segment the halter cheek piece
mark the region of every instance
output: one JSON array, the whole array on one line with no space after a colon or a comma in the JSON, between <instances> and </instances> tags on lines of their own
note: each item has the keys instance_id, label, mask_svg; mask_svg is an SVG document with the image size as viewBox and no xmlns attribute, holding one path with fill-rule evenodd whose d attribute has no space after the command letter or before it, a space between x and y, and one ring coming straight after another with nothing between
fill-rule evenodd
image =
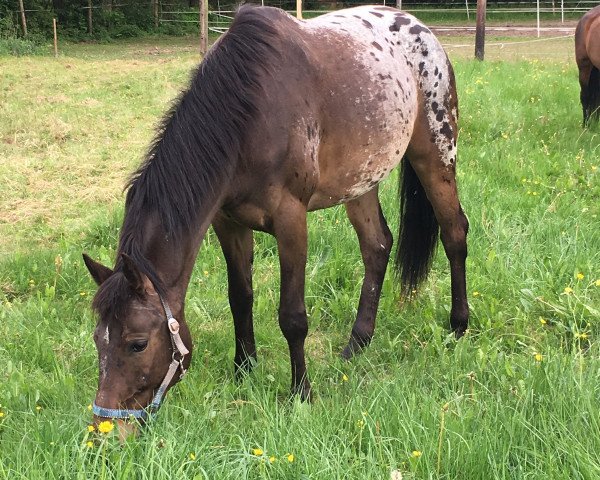
<instances>
[{"instance_id":1,"label":"halter cheek piece","mask_svg":"<svg viewBox=\"0 0 600 480\"><path fill-rule=\"evenodd\" d=\"M130 419L132 418L144 420L154 415L158 410L165 393L167 389L178 369L181 369L180 379L185 375L186 371L183 365L184 358L189 352L182 340L179 333L179 323L173 316L168 304L159 296L162 305L165 312L172 348L172 359L167 372L151 403L145 409L111 409L98 406L94 400L92 411L96 416L106 418Z\"/></svg>"}]
</instances>

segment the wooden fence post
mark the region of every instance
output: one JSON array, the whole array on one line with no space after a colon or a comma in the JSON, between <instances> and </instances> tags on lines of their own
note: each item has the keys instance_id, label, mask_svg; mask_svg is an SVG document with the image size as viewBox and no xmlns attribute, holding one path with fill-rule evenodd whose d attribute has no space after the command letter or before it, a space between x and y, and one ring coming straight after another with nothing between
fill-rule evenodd
<instances>
[{"instance_id":1,"label":"wooden fence post","mask_svg":"<svg viewBox=\"0 0 600 480\"><path fill-rule=\"evenodd\" d=\"M485 60L484 59L485 33L486 4L486 0L477 0L476 26L475 47L475 58L481 61Z\"/></svg>"},{"instance_id":2,"label":"wooden fence post","mask_svg":"<svg viewBox=\"0 0 600 480\"><path fill-rule=\"evenodd\" d=\"M302 19L302 0L296 0L296 15L298 19Z\"/></svg>"},{"instance_id":3,"label":"wooden fence post","mask_svg":"<svg viewBox=\"0 0 600 480\"><path fill-rule=\"evenodd\" d=\"M92 0L88 0L88 19L87 17L88 23L88 34L92 35L93 33L93 27Z\"/></svg>"},{"instance_id":4,"label":"wooden fence post","mask_svg":"<svg viewBox=\"0 0 600 480\"><path fill-rule=\"evenodd\" d=\"M21 19L21 23L23 31L23 36L26 37L27 35L27 25L25 11L24 7L23 0L19 0L20 15Z\"/></svg>"},{"instance_id":5,"label":"wooden fence post","mask_svg":"<svg viewBox=\"0 0 600 480\"><path fill-rule=\"evenodd\" d=\"M56 59L58 56L58 52L57 33L57 25L56 18L53 18L53 28L54 48L54 55Z\"/></svg>"},{"instance_id":6,"label":"wooden fence post","mask_svg":"<svg viewBox=\"0 0 600 480\"><path fill-rule=\"evenodd\" d=\"M208 0L199 0L199 11L200 33L200 52L203 58L208 50Z\"/></svg>"}]
</instances>

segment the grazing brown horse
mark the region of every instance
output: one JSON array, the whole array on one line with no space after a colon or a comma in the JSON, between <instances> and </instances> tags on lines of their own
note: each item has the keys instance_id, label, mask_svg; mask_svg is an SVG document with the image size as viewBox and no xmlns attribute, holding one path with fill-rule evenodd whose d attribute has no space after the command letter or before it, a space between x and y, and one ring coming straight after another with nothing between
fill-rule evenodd
<instances>
[{"instance_id":1,"label":"grazing brown horse","mask_svg":"<svg viewBox=\"0 0 600 480\"><path fill-rule=\"evenodd\" d=\"M293 391L308 399L311 388L306 371L304 345L308 330L304 295L307 254L307 212L343 203L358 238L365 269L357 317L342 356L349 358L372 340L381 289L393 241L378 199L378 184L402 162L400 243L396 260L405 292L414 289L427 276L439 231L451 269L452 306L449 323L458 337L464 333L468 323L465 272L467 221L459 203L455 178L457 146L457 99L454 74L446 54L430 30L413 17L389 7L367 6L334 12L308 21L299 21L278 9L242 6L228 32L216 42L194 74L191 83L166 116L144 162L130 179L115 268L110 269L84 256L87 267L99 288L92 305L100 317L94 335L99 355L100 379L94 406L95 417L143 417L158 406L163 395L189 365L192 342L184 318L184 300L198 249L210 225L214 227L227 263L229 298L235 329L235 373L250 369L256 354L252 312L253 230L268 232L276 238L280 263L279 325L289 345Z\"/></svg>"},{"instance_id":2,"label":"grazing brown horse","mask_svg":"<svg viewBox=\"0 0 600 480\"><path fill-rule=\"evenodd\" d=\"M580 97L583 110L583 122L584 126L588 125L591 121L597 122L600 118L600 5L592 9L583 16L578 23L575 34L575 53L576 61L579 71L579 81L581 89Z\"/></svg>"}]
</instances>

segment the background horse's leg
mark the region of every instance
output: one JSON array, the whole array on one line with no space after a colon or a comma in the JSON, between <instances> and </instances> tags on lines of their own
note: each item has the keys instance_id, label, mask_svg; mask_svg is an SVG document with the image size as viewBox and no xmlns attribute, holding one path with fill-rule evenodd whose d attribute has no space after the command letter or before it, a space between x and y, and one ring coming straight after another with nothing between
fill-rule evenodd
<instances>
[{"instance_id":1,"label":"background horse's leg","mask_svg":"<svg viewBox=\"0 0 600 480\"><path fill-rule=\"evenodd\" d=\"M251 370L253 363L256 359L256 350L252 315L253 299L252 276L253 248L253 233L251 229L234 222L219 214L212 223L221 245L227 265L229 302L234 322L236 345L234 364L235 373L238 377L242 372Z\"/></svg>"},{"instance_id":2,"label":"background horse's leg","mask_svg":"<svg viewBox=\"0 0 600 480\"><path fill-rule=\"evenodd\" d=\"M405 160L409 160L411 168L407 165L405 169L405 175L417 175L431 205L440 228L441 239L450 264L451 274L451 287L452 303L450 321L452 329L458 338L463 335L468 326L469 312L466 289L466 272L465 263L467 255L467 247L466 238L468 231L468 221L459 202L455 176L455 164L447 165L442 161L442 157L436 145L430 142L431 133L428 126L423 133L418 120L413 137L409 146Z\"/></svg>"},{"instance_id":3,"label":"background horse's leg","mask_svg":"<svg viewBox=\"0 0 600 480\"><path fill-rule=\"evenodd\" d=\"M306 371L304 344L308 331L308 324L304 299L305 279L305 269L307 257L307 242L306 207L298 200L290 196L282 200L273 220L273 232L277 240L279 254L281 278L279 316L280 327L288 343L290 354L292 378L292 393L300 395L303 400L308 400L310 396L310 385Z\"/></svg>"},{"instance_id":4,"label":"background horse's leg","mask_svg":"<svg viewBox=\"0 0 600 480\"><path fill-rule=\"evenodd\" d=\"M347 214L357 234L365 270L365 274L361 291L357 315L348 344L342 352L342 356L348 359L370 343L375 327L375 320L379 302L381 290L393 242L393 238L382 212L378 197L378 187L364 195L346 204Z\"/></svg>"},{"instance_id":5,"label":"background horse's leg","mask_svg":"<svg viewBox=\"0 0 600 480\"><path fill-rule=\"evenodd\" d=\"M580 100L582 105L583 115L583 126L587 126L591 110L589 85L592 69L592 65L587 57L577 61L579 73L580 93Z\"/></svg>"}]
</instances>

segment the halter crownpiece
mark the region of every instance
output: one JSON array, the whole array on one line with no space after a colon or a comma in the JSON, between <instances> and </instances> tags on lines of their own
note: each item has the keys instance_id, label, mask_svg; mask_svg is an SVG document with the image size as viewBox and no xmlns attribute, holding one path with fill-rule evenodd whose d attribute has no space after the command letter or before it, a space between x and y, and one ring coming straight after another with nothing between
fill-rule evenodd
<instances>
[{"instance_id":1,"label":"halter crownpiece","mask_svg":"<svg viewBox=\"0 0 600 480\"><path fill-rule=\"evenodd\" d=\"M94 400L92 408L94 415L105 418L130 419L132 418L144 420L154 415L158 410L167 389L178 369L181 369L180 379L185 375L186 371L183 365L184 357L190 352L183 342L179 333L179 323L173 316L170 308L163 298L158 295L166 316L168 330L170 335L172 350L172 359L167 372L160 386L156 392L150 404L145 409L111 409L98 406Z\"/></svg>"}]
</instances>

